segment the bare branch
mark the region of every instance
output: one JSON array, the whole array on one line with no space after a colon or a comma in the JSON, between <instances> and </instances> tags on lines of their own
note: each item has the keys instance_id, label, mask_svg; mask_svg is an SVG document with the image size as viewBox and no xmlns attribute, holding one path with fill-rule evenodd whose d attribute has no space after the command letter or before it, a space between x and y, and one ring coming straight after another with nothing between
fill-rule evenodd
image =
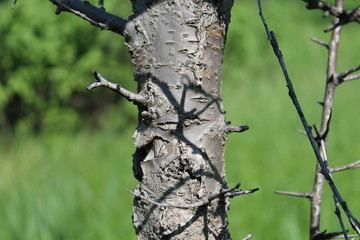
<instances>
[{"instance_id":1,"label":"bare branch","mask_svg":"<svg viewBox=\"0 0 360 240\"><path fill-rule=\"evenodd\" d=\"M326 47L328 50L329 46L329 43L326 42L315 38L311 38L312 41Z\"/></svg>"},{"instance_id":2,"label":"bare branch","mask_svg":"<svg viewBox=\"0 0 360 240\"><path fill-rule=\"evenodd\" d=\"M251 234L249 234L242 240L250 240L248 239L252 238L253 234L249 233Z\"/></svg>"},{"instance_id":3,"label":"bare branch","mask_svg":"<svg viewBox=\"0 0 360 240\"><path fill-rule=\"evenodd\" d=\"M333 195L334 200L335 204L335 211L334 211L336 215L338 218L342 231L343 232L340 232L344 234L344 238L347 240L348 240L348 236L347 232L348 232L345 228L345 227L341 214L338 204L338 202L335 195ZM340 234L335 234L338 235Z\"/></svg>"},{"instance_id":4,"label":"bare branch","mask_svg":"<svg viewBox=\"0 0 360 240\"><path fill-rule=\"evenodd\" d=\"M208 204L215 199L223 197L227 197L230 198L241 195L250 194L259 190L258 188L247 190L245 190L237 189L241 186L238 183L235 187L227 189L222 189L218 192L213 194L206 199L192 204L170 204L158 202L158 201L134 192L128 190L129 192L135 196L153 204L162 207L177 208L184 209L197 208Z\"/></svg>"},{"instance_id":5,"label":"bare branch","mask_svg":"<svg viewBox=\"0 0 360 240\"><path fill-rule=\"evenodd\" d=\"M341 236L334 236L330 238L332 239L341 239L346 237L343 235L339 235ZM360 236L360 235L348 235L349 238L357 238L355 237L359 238Z\"/></svg>"},{"instance_id":6,"label":"bare branch","mask_svg":"<svg viewBox=\"0 0 360 240\"><path fill-rule=\"evenodd\" d=\"M335 232L325 233L328 231L324 230L326 231L320 232L316 234L312 237L312 240L323 240L328 239L341 238L345 238L345 236L340 234L343 234L343 231L339 231ZM348 237L350 236L345 235ZM339 236L340 235L342 236Z\"/></svg>"},{"instance_id":7,"label":"bare branch","mask_svg":"<svg viewBox=\"0 0 360 240\"><path fill-rule=\"evenodd\" d=\"M105 10L104 4L104 0L99 0L98 5L99 8Z\"/></svg>"},{"instance_id":8,"label":"bare branch","mask_svg":"<svg viewBox=\"0 0 360 240\"><path fill-rule=\"evenodd\" d=\"M295 192L279 191L275 191L276 194L278 194L292 196L298 197L309 198L309 199L313 197L311 193L301 193Z\"/></svg>"},{"instance_id":9,"label":"bare branch","mask_svg":"<svg viewBox=\"0 0 360 240\"><path fill-rule=\"evenodd\" d=\"M331 167L329 168L330 172L337 172L346 170L350 169L359 168L360 166L360 160L358 160L356 161L351 163L343 166Z\"/></svg>"},{"instance_id":10,"label":"bare branch","mask_svg":"<svg viewBox=\"0 0 360 240\"><path fill-rule=\"evenodd\" d=\"M227 126L225 129L225 133L228 134L236 132L243 132L249 130L249 128L246 124L245 126Z\"/></svg>"},{"instance_id":11,"label":"bare branch","mask_svg":"<svg viewBox=\"0 0 360 240\"><path fill-rule=\"evenodd\" d=\"M331 26L327 27L324 31L326 32L334 30L336 27L344 25L351 22L355 22L360 23L360 6L358 6L358 7L352 10L344 11L343 12L340 16L336 16L339 18L339 21Z\"/></svg>"},{"instance_id":12,"label":"bare branch","mask_svg":"<svg viewBox=\"0 0 360 240\"><path fill-rule=\"evenodd\" d=\"M352 10L344 10L340 9L333 5L323 1L319 0L301 0L303 1L307 3L308 3L307 8L310 9L319 9L325 12L330 14L335 17L339 18L340 21L336 23L325 29L326 33L328 31L334 30L337 26L344 25L351 22L355 22L360 23L360 6Z\"/></svg>"},{"instance_id":13,"label":"bare branch","mask_svg":"<svg viewBox=\"0 0 360 240\"><path fill-rule=\"evenodd\" d=\"M86 88L89 90L96 88L101 86L106 87L118 93L124 97L129 101L132 102L137 105L141 105L146 106L147 102L144 96L131 92L124 88L119 84L116 84L109 81L96 72L94 72L94 75L97 80L98 81L91 84Z\"/></svg>"},{"instance_id":14,"label":"bare branch","mask_svg":"<svg viewBox=\"0 0 360 240\"><path fill-rule=\"evenodd\" d=\"M103 8L98 8L86 1L74 0L49 0L58 7L55 13L59 13L62 11L66 11L74 14L84 19L92 24L101 28L115 32L119 34L124 35L124 31L127 21L124 19L107 12Z\"/></svg>"},{"instance_id":15,"label":"bare branch","mask_svg":"<svg viewBox=\"0 0 360 240\"><path fill-rule=\"evenodd\" d=\"M12 8L15 8L16 2L17 4L17 0L14 0L13 3Z\"/></svg>"},{"instance_id":16,"label":"bare branch","mask_svg":"<svg viewBox=\"0 0 360 240\"><path fill-rule=\"evenodd\" d=\"M343 80L345 81L349 81L353 80L360 79L360 74L356 74L358 75L353 75L345 77Z\"/></svg>"},{"instance_id":17,"label":"bare branch","mask_svg":"<svg viewBox=\"0 0 360 240\"><path fill-rule=\"evenodd\" d=\"M296 109L300 119L306 132L319 166L320 166L320 171L328 183L334 195L335 203L339 202L339 203L346 214L349 220L351 225L356 232L360 235L360 225L356 218L352 214L345 201L342 197L334 182L327 166L327 162L323 161L315 139L311 132L311 129L307 122L297 98L293 87L292 82L287 71L286 66L282 54L275 36L274 32L270 31L269 30L264 17L262 13L262 9L260 0L258 0L259 14L262 20L266 32L272 46L274 52L277 57L285 78L289 92L289 95Z\"/></svg>"},{"instance_id":18,"label":"bare branch","mask_svg":"<svg viewBox=\"0 0 360 240\"><path fill-rule=\"evenodd\" d=\"M341 83L343 82L346 81L346 77L354 77L352 76L348 76L351 74L355 72L360 70L360 64L346 71L341 73L336 76L340 84ZM355 79L350 79L353 80Z\"/></svg>"}]
</instances>

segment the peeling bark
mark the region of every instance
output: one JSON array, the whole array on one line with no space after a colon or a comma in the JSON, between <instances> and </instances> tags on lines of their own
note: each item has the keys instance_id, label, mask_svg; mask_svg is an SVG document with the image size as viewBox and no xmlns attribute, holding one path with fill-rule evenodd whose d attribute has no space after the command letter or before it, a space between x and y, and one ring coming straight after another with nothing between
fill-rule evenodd
<instances>
[{"instance_id":1,"label":"peeling bark","mask_svg":"<svg viewBox=\"0 0 360 240\"><path fill-rule=\"evenodd\" d=\"M192 209L185 209L157 206L143 199L148 198L158 202L177 205L188 205L204 200L213 194L227 188L224 163L224 147L228 127L225 119L221 96L221 67L227 28L230 16L231 0L176 0L166 1L132 0L134 15L129 18L124 33L132 58L135 80L137 81L139 94L145 98L146 104L139 106L138 126L134 135L136 151L133 157L133 167L134 175L140 182L134 192L144 198L135 197L133 222L139 239L229 239L227 213L230 201L223 197L213 200L207 205Z\"/></svg>"}]
</instances>

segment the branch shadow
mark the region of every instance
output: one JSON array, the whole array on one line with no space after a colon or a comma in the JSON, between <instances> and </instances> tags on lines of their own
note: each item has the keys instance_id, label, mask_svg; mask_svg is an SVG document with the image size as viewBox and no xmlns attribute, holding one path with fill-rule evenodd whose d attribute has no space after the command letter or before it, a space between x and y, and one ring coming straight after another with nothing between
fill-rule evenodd
<instances>
[{"instance_id":1,"label":"branch shadow","mask_svg":"<svg viewBox=\"0 0 360 240\"><path fill-rule=\"evenodd\" d=\"M220 184L223 189L228 188L227 183L221 175L210 159L206 151L200 148L192 141L185 136L184 131L185 131L184 124L187 119L193 119L198 117L212 106L215 105L219 114L225 114L221 106L221 97L215 98L209 93L205 92L204 90L194 86L189 78L187 79L187 83L182 85L183 88L180 99L178 101L171 91L167 83L163 82L151 74L147 74L145 77L152 83L159 87L168 101L175 108L178 117L175 130L170 131L170 134L176 137L180 141L184 143L191 148L194 154L200 154L202 158L206 160L212 171L199 171L191 172L187 177L182 179L172 187L168 189L159 197L155 201L160 203L166 199L171 194L188 182L193 179L198 179L204 176L213 179ZM208 219L207 212L207 205L197 208L196 210L196 214L183 225L169 234L165 235L162 239L169 239L183 232L195 221L202 216L204 219L204 227L203 232L207 240L208 236L211 231L207 223ZM189 91L194 91L211 100L201 109L194 108L185 113L185 107L187 96ZM149 210L141 224L136 229L137 234L143 229L153 213L159 206L153 204ZM224 210L225 204L219 204L216 212L223 212ZM227 224L226 217L221 215L223 224L225 227ZM139 165L135 168L141 169L140 165L142 161L133 162ZM143 152L143 161L146 156L145 152ZM135 201L139 201L140 199L135 197ZM224 199L220 199L221 201L225 201Z\"/></svg>"}]
</instances>

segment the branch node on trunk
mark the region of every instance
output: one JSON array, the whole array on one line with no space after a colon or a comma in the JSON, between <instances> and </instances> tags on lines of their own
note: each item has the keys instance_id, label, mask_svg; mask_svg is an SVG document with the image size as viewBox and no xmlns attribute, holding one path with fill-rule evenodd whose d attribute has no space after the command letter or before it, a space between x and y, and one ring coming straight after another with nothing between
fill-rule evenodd
<instances>
[{"instance_id":1,"label":"branch node on trunk","mask_svg":"<svg viewBox=\"0 0 360 240\"><path fill-rule=\"evenodd\" d=\"M86 89L90 90L101 86L106 87L118 93L124 97L129 101L134 103L136 105L140 105L145 106L147 105L147 101L144 96L132 92L124 88L119 84L112 83L95 71L94 76L97 81L91 84Z\"/></svg>"},{"instance_id":2,"label":"branch node on trunk","mask_svg":"<svg viewBox=\"0 0 360 240\"><path fill-rule=\"evenodd\" d=\"M229 126L225 128L225 133L228 134L236 132L243 132L249 130L249 127L246 125L242 126Z\"/></svg>"},{"instance_id":3,"label":"branch node on trunk","mask_svg":"<svg viewBox=\"0 0 360 240\"><path fill-rule=\"evenodd\" d=\"M80 17L89 22L93 25L104 29L112 31L121 35L124 35L124 30L127 23L127 20L112 14L105 11L103 7L97 7L93 5L87 1L75 0L68 1L64 0L50 0L54 5L58 7L56 14L61 13L59 12L64 11L69 12L75 15Z\"/></svg>"},{"instance_id":4,"label":"branch node on trunk","mask_svg":"<svg viewBox=\"0 0 360 240\"><path fill-rule=\"evenodd\" d=\"M239 189L240 185L241 184L238 184L232 188L225 189L221 189L217 192L209 196L203 200L190 204L170 204L162 202L164 199L160 200L154 199L144 196L139 193L133 192L129 190L127 190L128 192L141 199L160 207L176 208L185 209L198 208L207 205L212 201L216 199L223 198L231 198L242 195L249 194L253 193L259 190L259 188L244 190Z\"/></svg>"}]
</instances>

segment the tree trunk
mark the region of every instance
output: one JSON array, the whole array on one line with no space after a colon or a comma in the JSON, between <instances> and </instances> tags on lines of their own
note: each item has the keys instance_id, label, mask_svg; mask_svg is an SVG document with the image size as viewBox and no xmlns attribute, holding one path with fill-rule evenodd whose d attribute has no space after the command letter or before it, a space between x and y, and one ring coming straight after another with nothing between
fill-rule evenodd
<instances>
[{"instance_id":1,"label":"tree trunk","mask_svg":"<svg viewBox=\"0 0 360 240\"><path fill-rule=\"evenodd\" d=\"M146 104L139 104L138 126L134 135L136 151L133 157L133 172L140 183L135 190L134 211L133 222L139 239L229 239L227 212L229 205L228 199L222 196L212 200L211 196L228 188L225 177L224 154L224 145L226 141L226 134L230 128L226 125L221 96L221 66L232 0L169 0L165 1L143 0L132 0L134 14L127 23L124 33L132 57L135 79L138 83L138 92L146 99ZM195 205L202 202L207 203Z\"/></svg>"}]
</instances>

